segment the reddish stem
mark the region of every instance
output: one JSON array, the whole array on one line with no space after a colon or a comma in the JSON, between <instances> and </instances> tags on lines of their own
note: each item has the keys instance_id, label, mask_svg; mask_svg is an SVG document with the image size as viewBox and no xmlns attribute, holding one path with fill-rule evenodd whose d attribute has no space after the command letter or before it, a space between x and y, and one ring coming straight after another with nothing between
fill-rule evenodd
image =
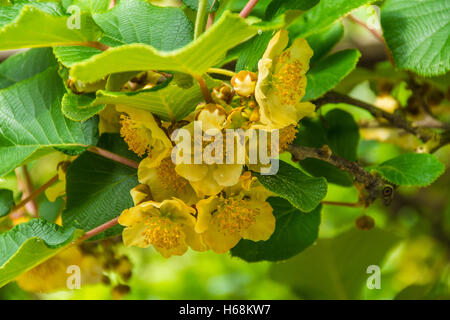
<instances>
[{"instance_id":1,"label":"reddish stem","mask_svg":"<svg viewBox=\"0 0 450 320\"><path fill-rule=\"evenodd\" d=\"M95 236L105 231L106 230L111 228L117 225L119 217L117 217L109 221L104 224L97 227L85 233L82 237L77 240L80 242L82 242Z\"/></svg>"},{"instance_id":2,"label":"reddish stem","mask_svg":"<svg viewBox=\"0 0 450 320\"><path fill-rule=\"evenodd\" d=\"M138 169L139 165L139 163L116 154L104 149L98 147L92 146L87 149L87 150L91 152L119 163L121 163L128 166L133 168Z\"/></svg>"},{"instance_id":3,"label":"reddish stem","mask_svg":"<svg viewBox=\"0 0 450 320\"><path fill-rule=\"evenodd\" d=\"M326 205L340 206L351 207L359 207L362 205L359 203L350 203L340 202L326 201L322 201L321 204Z\"/></svg>"},{"instance_id":4,"label":"reddish stem","mask_svg":"<svg viewBox=\"0 0 450 320\"><path fill-rule=\"evenodd\" d=\"M247 4L240 13L240 16L243 18L247 18L250 14L253 9L257 4L259 0L249 0Z\"/></svg>"}]
</instances>

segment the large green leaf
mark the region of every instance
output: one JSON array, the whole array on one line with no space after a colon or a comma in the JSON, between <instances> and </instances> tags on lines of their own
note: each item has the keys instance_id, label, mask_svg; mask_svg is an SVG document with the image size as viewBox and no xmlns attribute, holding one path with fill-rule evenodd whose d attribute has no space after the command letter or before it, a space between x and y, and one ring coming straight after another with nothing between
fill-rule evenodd
<instances>
[{"instance_id":1,"label":"large green leaf","mask_svg":"<svg viewBox=\"0 0 450 320\"><path fill-rule=\"evenodd\" d=\"M357 299L361 297L361 292L370 274L367 273L367 268L372 265L381 266L386 253L395 245L398 240L392 233L377 229L373 229L369 231L362 231L354 229L330 239L320 239L316 244L285 263L272 265L271 273L273 278L290 286L302 299Z\"/></svg>"},{"instance_id":2,"label":"large green leaf","mask_svg":"<svg viewBox=\"0 0 450 320\"><path fill-rule=\"evenodd\" d=\"M36 47L44 47L92 41L96 41L100 35L100 31L88 14L81 14L80 19L80 28L68 28L68 20L70 16L65 14L61 5L55 2L20 2L16 4L2 8L0 15L0 50Z\"/></svg>"},{"instance_id":3,"label":"large green leaf","mask_svg":"<svg viewBox=\"0 0 450 320\"><path fill-rule=\"evenodd\" d=\"M289 10L300 10L305 11L310 9L319 3L319 0L276 0L271 2L266 11L266 19L271 19L275 16L283 13Z\"/></svg>"},{"instance_id":4,"label":"large green leaf","mask_svg":"<svg viewBox=\"0 0 450 320\"><path fill-rule=\"evenodd\" d=\"M259 30L274 29L279 28L284 24L284 20L279 23L271 23L268 27L258 23L251 25L245 20L236 15L226 11L217 22L195 41L182 48L172 51L160 51L151 46L144 44L131 44L113 48L91 58L73 65L70 74L77 79L88 82L93 82L102 78L109 74L127 71L157 70L177 71L199 77L223 58L228 50L257 34Z\"/></svg>"},{"instance_id":5,"label":"large green leaf","mask_svg":"<svg viewBox=\"0 0 450 320\"><path fill-rule=\"evenodd\" d=\"M14 196L12 191L7 189L0 189L0 218L5 216L10 212L14 205Z\"/></svg>"},{"instance_id":6,"label":"large green leaf","mask_svg":"<svg viewBox=\"0 0 450 320\"><path fill-rule=\"evenodd\" d=\"M65 90L62 82L54 67L27 80L18 83L6 89L0 90L0 175L7 173L18 166L51 152L56 148L60 150L73 150L88 145L95 144L97 129L96 119L81 123L72 121L64 117L61 111L61 100Z\"/></svg>"},{"instance_id":7,"label":"large green leaf","mask_svg":"<svg viewBox=\"0 0 450 320\"><path fill-rule=\"evenodd\" d=\"M296 20L289 29L291 33L297 37L305 37L322 31L352 11L362 6L375 2L375 0L321 0L318 5L313 8Z\"/></svg>"},{"instance_id":8,"label":"large green leaf","mask_svg":"<svg viewBox=\"0 0 450 320\"><path fill-rule=\"evenodd\" d=\"M241 258L249 262L264 261L262 260L275 261L286 260L299 253L311 245L316 241L319 232L321 206L316 207L312 212L308 213L302 212L295 208L287 201L281 198L269 198L268 201L273 208L273 212L276 218L276 228L269 240L255 242L248 240L241 240L236 247L231 250L231 254Z\"/></svg>"},{"instance_id":9,"label":"large green leaf","mask_svg":"<svg viewBox=\"0 0 450 320\"><path fill-rule=\"evenodd\" d=\"M344 34L344 28L342 22L338 21L323 31L312 35L306 38L307 41L314 53L314 54L310 62L311 66L312 66L326 56L332 49L342 38Z\"/></svg>"},{"instance_id":10,"label":"large green leaf","mask_svg":"<svg viewBox=\"0 0 450 320\"><path fill-rule=\"evenodd\" d=\"M350 114L345 111L338 109L333 109L323 115L322 119L317 120L313 120L306 118L301 121L299 131L294 143L303 146L320 148L324 145L328 145L332 152L351 161L357 160L357 150L360 138L358 125ZM323 161L315 159L306 159L299 162L301 167L314 176L325 177L329 182L345 186L352 185L352 180L348 173L344 172L329 164Z\"/></svg>"},{"instance_id":11,"label":"large green leaf","mask_svg":"<svg viewBox=\"0 0 450 320\"><path fill-rule=\"evenodd\" d=\"M336 53L316 63L307 74L307 82L306 93L303 99L305 101L313 100L320 97L337 86L341 80L343 80L355 67L361 55L357 49L348 49Z\"/></svg>"},{"instance_id":12,"label":"large green leaf","mask_svg":"<svg viewBox=\"0 0 450 320\"><path fill-rule=\"evenodd\" d=\"M182 0L183 3L188 7L193 10L197 11L198 9L198 0ZM219 5L219 0L208 0L208 3L207 8L208 8L210 12L214 12L218 9Z\"/></svg>"},{"instance_id":13,"label":"large green leaf","mask_svg":"<svg viewBox=\"0 0 450 320\"><path fill-rule=\"evenodd\" d=\"M428 186L444 173L445 167L434 155L428 154L405 154L389 160L377 166L373 169L381 174L386 179L394 184L408 186Z\"/></svg>"},{"instance_id":14,"label":"large green leaf","mask_svg":"<svg viewBox=\"0 0 450 320\"><path fill-rule=\"evenodd\" d=\"M300 170L290 165L283 161L279 161L279 172L275 175L258 175L258 179L267 189L285 199L298 209L304 212L309 212L318 206L321 200L326 196L327 190L327 184L325 178L317 178L308 176Z\"/></svg>"},{"instance_id":15,"label":"large green leaf","mask_svg":"<svg viewBox=\"0 0 450 320\"><path fill-rule=\"evenodd\" d=\"M98 26L104 31L101 42L114 47L126 44L137 43L143 43L153 46L156 50L168 51L180 48L188 44L193 38L193 26L190 20L186 16L182 8L164 7L160 7L154 6L147 2L142 0L129 0L122 1L111 10L104 13L96 14L93 17Z\"/></svg>"},{"instance_id":16,"label":"large green leaf","mask_svg":"<svg viewBox=\"0 0 450 320\"><path fill-rule=\"evenodd\" d=\"M58 226L43 219L32 219L31 221L21 224L6 232L0 234L0 247L1 251L0 260L0 288L20 275L55 255L63 249L82 234L82 232L72 227L67 228Z\"/></svg>"},{"instance_id":17,"label":"large green leaf","mask_svg":"<svg viewBox=\"0 0 450 320\"><path fill-rule=\"evenodd\" d=\"M381 21L385 38L388 45L392 52L396 65L400 68L411 70L421 75L428 76L442 75L446 73L450 70L450 0L387 0L382 8L381 17Z\"/></svg>"},{"instance_id":18,"label":"large green leaf","mask_svg":"<svg viewBox=\"0 0 450 320\"><path fill-rule=\"evenodd\" d=\"M85 152L74 161L69 167L67 171L67 182L66 186L67 198L67 205L66 209L63 213L63 225L75 226L84 230L88 231L107 222L120 215L123 210L133 205L130 190L138 185L137 174L137 170L89 152ZM100 139L99 146L120 155L138 161L135 155L130 151L128 151L128 147L123 140L118 134L103 134ZM119 225L97 236L92 239L97 239L116 235L120 233L122 229Z\"/></svg>"},{"instance_id":19,"label":"large green leaf","mask_svg":"<svg viewBox=\"0 0 450 320\"><path fill-rule=\"evenodd\" d=\"M48 69L51 66L56 65L56 61L50 48L35 48L37 49L32 49L13 55L0 64L0 90L21 81L29 78Z\"/></svg>"}]
</instances>

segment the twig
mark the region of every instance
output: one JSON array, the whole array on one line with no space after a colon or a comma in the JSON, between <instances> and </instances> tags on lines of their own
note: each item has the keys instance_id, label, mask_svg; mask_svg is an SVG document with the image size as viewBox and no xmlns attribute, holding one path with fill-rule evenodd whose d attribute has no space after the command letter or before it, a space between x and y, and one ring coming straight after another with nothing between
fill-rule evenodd
<instances>
[{"instance_id":1,"label":"twig","mask_svg":"<svg viewBox=\"0 0 450 320\"><path fill-rule=\"evenodd\" d=\"M78 242L82 242L91 238L105 231L106 230L111 228L117 225L119 217L117 217L109 221L104 224L97 227L87 232L81 237L78 240Z\"/></svg>"},{"instance_id":2,"label":"twig","mask_svg":"<svg viewBox=\"0 0 450 320\"><path fill-rule=\"evenodd\" d=\"M240 16L243 18L247 18L250 14L251 12L257 4L259 0L249 0L245 7L244 7L240 13Z\"/></svg>"},{"instance_id":3,"label":"twig","mask_svg":"<svg viewBox=\"0 0 450 320\"><path fill-rule=\"evenodd\" d=\"M82 46L89 47L101 50L101 51L105 51L110 48L110 47L99 42L95 41L91 41L87 42L75 42L67 44L64 44L64 46Z\"/></svg>"},{"instance_id":4,"label":"twig","mask_svg":"<svg viewBox=\"0 0 450 320\"><path fill-rule=\"evenodd\" d=\"M52 185L58 181L58 175L56 175L40 187L32 192L31 194L24 199L11 210L10 214L12 214L16 212L27 204L28 202L33 200L48 188Z\"/></svg>"},{"instance_id":5,"label":"twig","mask_svg":"<svg viewBox=\"0 0 450 320\"><path fill-rule=\"evenodd\" d=\"M210 8L209 9L208 22L207 20L206 30L211 27L214 23L215 19L215 12L211 12L217 0L214 0Z\"/></svg>"},{"instance_id":6,"label":"twig","mask_svg":"<svg viewBox=\"0 0 450 320\"><path fill-rule=\"evenodd\" d=\"M368 194L365 197L363 204L367 205L371 203L382 195L382 190L385 184L385 182L380 178L370 173L357 163L348 160L332 154L331 150L326 146L320 149L313 148L296 145L289 145L288 150L292 155L292 159L297 162L309 158L315 158L327 162L341 170L345 171L354 176L357 182L364 185Z\"/></svg>"},{"instance_id":7,"label":"twig","mask_svg":"<svg viewBox=\"0 0 450 320\"><path fill-rule=\"evenodd\" d=\"M213 101L211 94L208 88L205 80L200 76L196 77L195 77L198 82L199 85L206 103L212 103Z\"/></svg>"},{"instance_id":8,"label":"twig","mask_svg":"<svg viewBox=\"0 0 450 320\"><path fill-rule=\"evenodd\" d=\"M404 129L406 131L416 136L424 142L426 142L433 139L433 134L430 133L423 128L416 127L406 119L396 114L392 114L365 102L336 92L328 92L325 96L314 101L314 104L316 104L317 108L329 103L344 103L348 104L353 105L366 110L372 114L376 118L382 118L386 119L389 123L395 127Z\"/></svg>"},{"instance_id":9,"label":"twig","mask_svg":"<svg viewBox=\"0 0 450 320\"><path fill-rule=\"evenodd\" d=\"M321 201L321 204L326 205L338 206L353 207L360 207L361 205L361 203L349 203L343 202L325 201Z\"/></svg>"},{"instance_id":10,"label":"twig","mask_svg":"<svg viewBox=\"0 0 450 320\"><path fill-rule=\"evenodd\" d=\"M22 200L27 199L33 192L33 184L28 170L26 164L20 168L16 168L16 176L18 180L19 188L23 191ZM27 211L34 217L38 217L38 205L34 199L30 199L29 202L25 203Z\"/></svg>"},{"instance_id":11,"label":"twig","mask_svg":"<svg viewBox=\"0 0 450 320\"><path fill-rule=\"evenodd\" d=\"M104 149L94 146L90 146L87 150L90 152L94 153L114 161L128 166L136 169L139 167L139 163L116 154Z\"/></svg>"}]
</instances>

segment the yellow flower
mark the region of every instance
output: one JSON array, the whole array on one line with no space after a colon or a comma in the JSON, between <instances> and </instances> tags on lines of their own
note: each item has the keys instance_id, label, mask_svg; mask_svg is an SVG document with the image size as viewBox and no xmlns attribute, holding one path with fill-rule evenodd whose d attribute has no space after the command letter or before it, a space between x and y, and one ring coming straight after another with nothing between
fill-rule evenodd
<instances>
[{"instance_id":1,"label":"yellow flower","mask_svg":"<svg viewBox=\"0 0 450 320\"><path fill-rule=\"evenodd\" d=\"M191 207L187 206L183 201L175 198L169 200L165 200L161 202L147 201L135 204L132 208L124 210L119 218L119 223L126 227L122 235L125 246L135 246L145 248L151 245L166 258L175 255L182 255L187 251L188 247L198 251L204 251L206 248L200 235L195 232L195 210ZM138 198L142 198L142 191L138 191L137 194L141 194ZM135 193L135 199L137 198Z\"/></svg>"},{"instance_id":2,"label":"yellow flower","mask_svg":"<svg viewBox=\"0 0 450 320\"><path fill-rule=\"evenodd\" d=\"M158 202L175 197L180 199L189 205L194 204L198 199L194 190L187 180L176 173L175 169L175 165L170 157L164 159L160 162L159 166L155 167L153 162L147 158L140 162L138 170L138 177L140 183L148 185L152 196L152 199Z\"/></svg>"},{"instance_id":3,"label":"yellow flower","mask_svg":"<svg viewBox=\"0 0 450 320\"><path fill-rule=\"evenodd\" d=\"M117 106L117 111L128 114L121 116L121 128L120 133L128 145L130 150L134 151L137 155L141 157L148 153L148 158L152 159L155 163L159 163L163 159L169 155L172 147L172 144L166 134L158 125L155 119L151 113L147 111L123 106Z\"/></svg>"},{"instance_id":4,"label":"yellow flower","mask_svg":"<svg viewBox=\"0 0 450 320\"><path fill-rule=\"evenodd\" d=\"M256 99L260 107L260 126L277 129L297 124L300 119L313 113L316 107L310 102L301 102L304 95L307 82L306 78L306 74L309 69L309 61L313 54L311 49L305 39L296 39L290 48L284 51L288 44L289 39L287 30L281 30L272 38L264 55L258 65L259 71L255 94Z\"/></svg>"},{"instance_id":5,"label":"yellow flower","mask_svg":"<svg viewBox=\"0 0 450 320\"><path fill-rule=\"evenodd\" d=\"M198 112L196 116L196 121L201 122L202 124L202 130L205 132L209 130L223 130L226 119L226 112L222 106L214 104L208 104Z\"/></svg>"},{"instance_id":6,"label":"yellow flower","mask_svg":"<svg viewBox=\"0 0 450 320\"><path fill-rule=\"evenodd\" d=\"M268 240L275 229L275 218L272 212L272 208L262 195L261 190L245 192L227 197L221 196L213 196L198 202L196 207L198 212L196 228L195 230L203 235L204 240L207 246L217 253L225 253L236 245L242 238L254 241Z\"/></svg>"},{"instance_id":7,"label":"yellow flower","mask_svg":"<svg viewBox=\"0 0 450 320\"><path fill-rule=\"evenodd\" d=\"M19 286L26 291L41 293L41 292L45 293L65 289L67 289L67 282L69 275L66 273L68 266L73 265L79 266L81 271L81 286L90 283L97 283L101 281L102 273L102 267L100 261L89 255L84 255L79 248L75 246L71 246L53 257L23 274L16 279Z\"/></svg>"},{"instance_id":8,"label":"yellow flower","mask_svg":"<svg viewBox=\"0 0 450 320\"><path fill-rule=\"evenodd\" d=\"M175 170L177 174L189 181L199 197L203 197L206 195L213 195L217 194L225 188L236 184L239 180L243 168L243 164L225 164L226 160L224 155L223 148L219 151L222 153L218 156L222 159L222 163L216 163L208 164L204 161L199 164L194 164L194 145L201 142L195 141L194 124L193 122L182 128L188 131L192 140L187 143L189 150L182 150L175 153ZM221 128L212 126L221 122L221 113L215 113L208 115L208 125L211 125L210 129L217 129L217 132L220 132ZM205 146L201 145L201 152L203 156ZM185 159L190 159L190 163L186 163ZM182 152L186 152L186 154L179 154ZM214 117L218 121L213 121ZM225 142L222 146L225 147Z\"/></svg>"},{"instance_id":9,"label":"yellow flower","mask_svg":"<svg viewBox=\"0 0 450 320\"><path fill-rule=\"evenodd\" d=\"M99 131L99 135L102 135L104 133L116 133L120 132L120 118L121 114L120 113L116 111L116 109L114 105L107 105L103 110L99 112L99 122L98 127Z\"/></svg>"}]
</instances>

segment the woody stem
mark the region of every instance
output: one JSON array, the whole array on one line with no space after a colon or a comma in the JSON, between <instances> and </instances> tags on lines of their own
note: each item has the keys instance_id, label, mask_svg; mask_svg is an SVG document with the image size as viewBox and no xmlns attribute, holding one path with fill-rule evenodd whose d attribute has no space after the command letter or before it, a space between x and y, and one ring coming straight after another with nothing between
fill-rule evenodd
<instances>
[{"instance_id":1,"label":"woody stem","mask_svg":"<svg viewBox=\"0 0 450 320\"><path fill-rule=\"evenodd\" d=\"M253 9L257 4L259 0L249 0L247 4L240 13L240 16L243 18L247 18L250 14Z\"/></svg>"},{"instance_id":2,"label":"woody stem","mask_svg":"<svg viewBox=\"0 0 450 320\"><path fill-rule=\"evenodd\" d=\"M82 237L77 240L80 242L82 242L91 238L105 231L106 230L111 228L117 225L119 217L117 217L113 219L89 231L85 233Z\"/></svg>"},{"instance_id":3,"label":"woody stem","mask_svg":"<svg viewBox=\"0 0 450 320\"><path fill-rule=\"evenodd\" d=\"M128 166L136 169L139 167L139 163L116 154L104 149L95 146L91 146L86 149L90 152L94 153L114 161Z\"/></svg>"}]
</instances>

